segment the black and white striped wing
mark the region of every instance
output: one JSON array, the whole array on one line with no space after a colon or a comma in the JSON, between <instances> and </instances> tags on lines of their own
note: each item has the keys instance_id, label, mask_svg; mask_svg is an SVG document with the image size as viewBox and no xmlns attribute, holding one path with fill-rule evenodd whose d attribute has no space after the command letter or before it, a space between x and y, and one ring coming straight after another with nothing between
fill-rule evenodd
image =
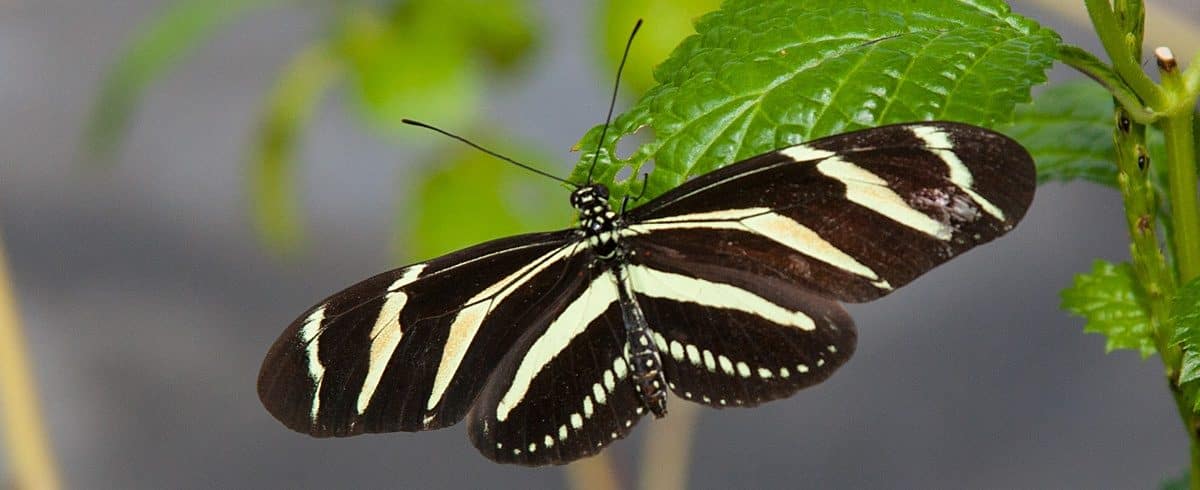
<instances>
[{"instance_id":1,"label":"black and white striped wing","mask_svg":"<svg viewBox=\"0 0 1200 490\"><path fill-rule=\"evenodd\" d=\"M630 279L660 352L668 387L679 397L719 408L734 406L751 406L792 395L798 390L824 381L853 354L857 342L854 323L840 304L795 284L752 271L724 271L695 266L686 260L671 260L658 256L644 261L637 260L629 266Z\"/></svg>"},{"instance_id":2,"label":"black and white striped wing","mask_svg":"<svg viewBox=\"0 0 1200 490\"><path fill-rule=\"evenodd\" d=\"M925 123L890 126L834 136L759 156L697 178L628 213L630 224L622 238L632 252L629 276L661 352L668 383L676 395L716 407L750 405L784 397L825 379L852 354L856 338L852 321L836 301L864 301L882 296L967 249L995 238L1012 228L1029 207L1034 189L1034 167L1028 152L1007 137L976 127L947 123Z\"/></svg>"},{"instance_id":3,"label":"black and white striped wing","mask_svg":"<svg viewBox=\"0 0 1200 490\"><path fill-rule=\"evenodd\" d=\"M500 462L530 465L560 464L597 453L611 442L626 436L645 412L630 376L631 369L626 360L624 327L613 272L606 271L588 277L586 287L570 289L581 291L578 295L558 297L561 302L545 313L545 329L526 335L502 362L478 400L469 418L468 432L474 445L489 458Z\"/></svg>"},{"instance_id":4,"label":"black and white striped wing","mask_svg":"<svg viewBox=\"0 0 1200 490\"><path fill-rule=\"evenodd\" d=\"M589 258L574 229L557 232L516 236L485 243L426 262L380 274L337 293L300 316L276 341L267 354L258 378L258 393L265 407L290 429L320 437L353 435L368 432L415 431L441 428L458 422L467 414L495 367L521 339L537 335L541 321L551 320L567 298L580 295Z\"/></svg>"},{"instance_id":5,"label":"black and white striped wing","mask_svg":"<svg viewBox=\"0 0 1200 490\"><path fill-rule=\"evenodd\" d=\"M980 127L944 122L893 125L837 135L768 153L700 176L629 212L623 238L639 253L653 253L723 270L751 270L792 283L841 301L860 302L878 298L966 250L1006 233L1023 217L1033 198L1036 172L1030 155L1016 141Z\"/></svg>"}]
</instances>

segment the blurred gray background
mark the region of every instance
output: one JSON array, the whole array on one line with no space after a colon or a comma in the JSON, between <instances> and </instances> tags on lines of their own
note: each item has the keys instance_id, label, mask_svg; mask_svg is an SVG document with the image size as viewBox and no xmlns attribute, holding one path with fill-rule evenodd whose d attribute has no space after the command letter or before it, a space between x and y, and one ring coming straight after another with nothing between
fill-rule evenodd
<instances>
[{"instance_id":1,"label":"blurred gray background","mask_svg":"<svg viewBox=\"0 0 1200 490\"><path fill-rule=\"evenodd\" d=\"M264 251L251 232L243 189L243 151L264 94L295 48L323 29L304 9L271 9L231 25L149 91L114 172L79 165L81 132L102 75L128 37L164 1L20 0L0 3L0 218L52 437L68 486L80 488L351 487L439 488L526 488L563 486L562 470L498 466L477 455L461 429L319 441L287 431L261 408L253 384L265 349L295 315L332 291L394 265L387 256L396 194L411 191L405 151L362 128L337 95L323 105L304 143L304 204L310 240L298 260L284 261ZM1143 362L1131 351L1105 355L1103 338L1081 334L1082 321L1058 311L1058 291L1095 259L1126 260L1126 235L1117 193L1088 184L1043 186L1024 223L1007 237L953 261L879 302L849 307L861 329L858 353L831 381L755 410L703 411L694 442L690 479L694 488L1149 488L1185 469L1187 446L1155 358ZM610 79L593 50L590 3L543 1L546 39L536 59L513 79L495 83L484 112L519 136L557 151L560 161L537 163L564 175L575 158L567 149L603 116ZM1068 41L1096 50L1092 34L1024 0L1013 7L1061 30ZM633 438L611 447L625 482L632 480L646 421ZM1200 1L1151 2L1174 8L1175 20L1200 22ZM1200 46L1178 45L1175 51L1187 60ZM1059 67L1056 79L1073 76Z\"/></svg>"}]
</instances>

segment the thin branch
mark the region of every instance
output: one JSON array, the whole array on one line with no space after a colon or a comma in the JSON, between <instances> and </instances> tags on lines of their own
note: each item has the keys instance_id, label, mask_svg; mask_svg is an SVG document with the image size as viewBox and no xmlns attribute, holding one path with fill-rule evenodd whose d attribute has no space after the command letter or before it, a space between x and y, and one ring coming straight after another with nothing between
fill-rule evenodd
<instances>
[{"instance_id":1,"label":"thin branch","mask_svg":"<svg viewBox=\"0 0 1200 490\"><path fill-rule=\"evenodd\" d=\"M1131 53L1124 39L1124 34L1108 0L1084 0L1096 33L1109 56L1115 70L1144 102L1155 110L1162 110L1165 98L1162 89L1147 76L1140 65L1141 53Z\"/></svg>"},{"instance_id":2,"label":"thin branch","mask_svg":"<svg viewBox=\"0 0 1200 490\"><path fill-rule=\"evenodd\" d=\"M602 452L594 456L574 462L564 467L568 483L567 487L573 490L618 490L620 486L611 459L606 453Z\"/></svg>"},{"instance_id":3,"label":"thin branch","mask_svg":"<svg viewBox=\"0 0 1200 490\"><path fill-rule=\"evenodd\" d=\"M1194 15L1161 2L1153 2L1146 6L1147 23L1153 25L1153 29L1148 30L1145 34L1145 44L1152 46L1171 45L1183 52L1189 52L1200 49L1200 24L1194 21ZM1080 2L1059 0L1027 0L1024 2L1035 8L1078 26L1091 29L1091 22Z\"/></svg>"},{"instance_id":4,"label":"thin branch","mask_svg":"<svg viewBox=\"0 0 1200 490\"><path fill-rule=\"evenodd\" d=\"M2 237L0 237L0 410L3 416L3 431L15 488L24 489L54 490L60 487L56 466L42 421L38 399L19 322L19 317L9 277Z\"/></svg>"},{"instance_id":5,"label":"thin branch","mask_svg":"<svg viewBox=\"0 0 1200 490\"><path fill-rule=\"evenodd\" d=\"M691 442L700 410L700 405L692 403L677 403L671 408L669 417L653 420L643 449L642 466L638 488L642 490L684 490L688 488L687 481L689 467Z\"/></svg>"}]
</instances>

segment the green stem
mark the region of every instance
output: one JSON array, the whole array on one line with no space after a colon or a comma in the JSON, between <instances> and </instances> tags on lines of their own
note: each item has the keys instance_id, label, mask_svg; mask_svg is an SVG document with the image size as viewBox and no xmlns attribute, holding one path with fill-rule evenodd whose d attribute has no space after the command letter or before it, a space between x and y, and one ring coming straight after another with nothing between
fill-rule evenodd
<instances>
[{"instance_id":1,"label":"green stem","mask_svg":"<svg viewBox=\"0 0 1200 490\"><path fill-rule=\"evenodd\" d=\"M1180 80L1182 86L1182 90L1187 94L1187 100L1195 100L1200 90L1200 51L1192 59L1187 68L1183 73Z\"/></svg>"},{"instance_id":2,"label":"green stem","mask_svg":"<svg viewBox=\"0 0 1200 490\"><path fill-rule=\"evenodd\" d=\"M1200 276L1200 215L1197 198L1197 181L1194 133L1192 112L1188 110L1175 113L1164 119L1161 123L1165 139L1169 181L1169 198L1172 210L1174 247L1177 257L1180 283L1185 284L1195 277Z\"/></svg>"},{"instance_id":3,"label":"green stem","mask_svg":"<svg viewBox=\"0 0 1200 490\"><path fill-rule=\"evenodd\" d=\"M1096 32L1116 71L1147 105L1154 109L1162 109L1164 96L1161 88L1150 79L1142 69L1140 63L1140 53L1132 53L1125 39L1125 33L1114 12L1109 0L1084 0Z\"/></svg>"},{"instance_id":4,"label":"green stem","mask_svg":"<svg viewBox=\"0 0 1200 490\"><path fill-rule=\"evenodd\" d=\"M1087 51L1074 46L1065 45L1060 47L1058 56L1060 62L1073 68L1096 81L1106 88L1127 112L1133 121L1142 124L1149 124L1159 119L1162 115L1148 109L1128 85L1114 72L1112 67L1103 62Z\"/></svg>"}]
</instances>

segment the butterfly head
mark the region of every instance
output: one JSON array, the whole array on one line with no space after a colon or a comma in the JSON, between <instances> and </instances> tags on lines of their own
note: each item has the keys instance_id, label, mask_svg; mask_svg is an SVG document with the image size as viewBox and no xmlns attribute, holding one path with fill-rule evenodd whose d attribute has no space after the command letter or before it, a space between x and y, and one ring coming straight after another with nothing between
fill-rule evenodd
<instances>
[{"instance_id":1,"label":"butterfly head","mask_svg":"<svg viewBox=\"0 0 1200 490\"><path fill-rule=\"evenodd\" d=\"M609 195L608 189L603 184L590 184L579 188L571 193L571 204L579 212L580 226L587 235L598 238L605 250L614 247L610 233L616 226L617 218L608 201Z\"/></svg>"},{"instance_id":2,"label":"butterfly head","mask_svg":"<svg viewBox=\"0 0 1200 490\"><path fill-rule=\"evenodd\" d=\"M602 213L606 210L612 211L608 203L609 193L607 187L601 184L589 184L578 188L571 193L570 201L572 206L580 212L581 218L596 213Z\"/></svg>"}]
</instances>

